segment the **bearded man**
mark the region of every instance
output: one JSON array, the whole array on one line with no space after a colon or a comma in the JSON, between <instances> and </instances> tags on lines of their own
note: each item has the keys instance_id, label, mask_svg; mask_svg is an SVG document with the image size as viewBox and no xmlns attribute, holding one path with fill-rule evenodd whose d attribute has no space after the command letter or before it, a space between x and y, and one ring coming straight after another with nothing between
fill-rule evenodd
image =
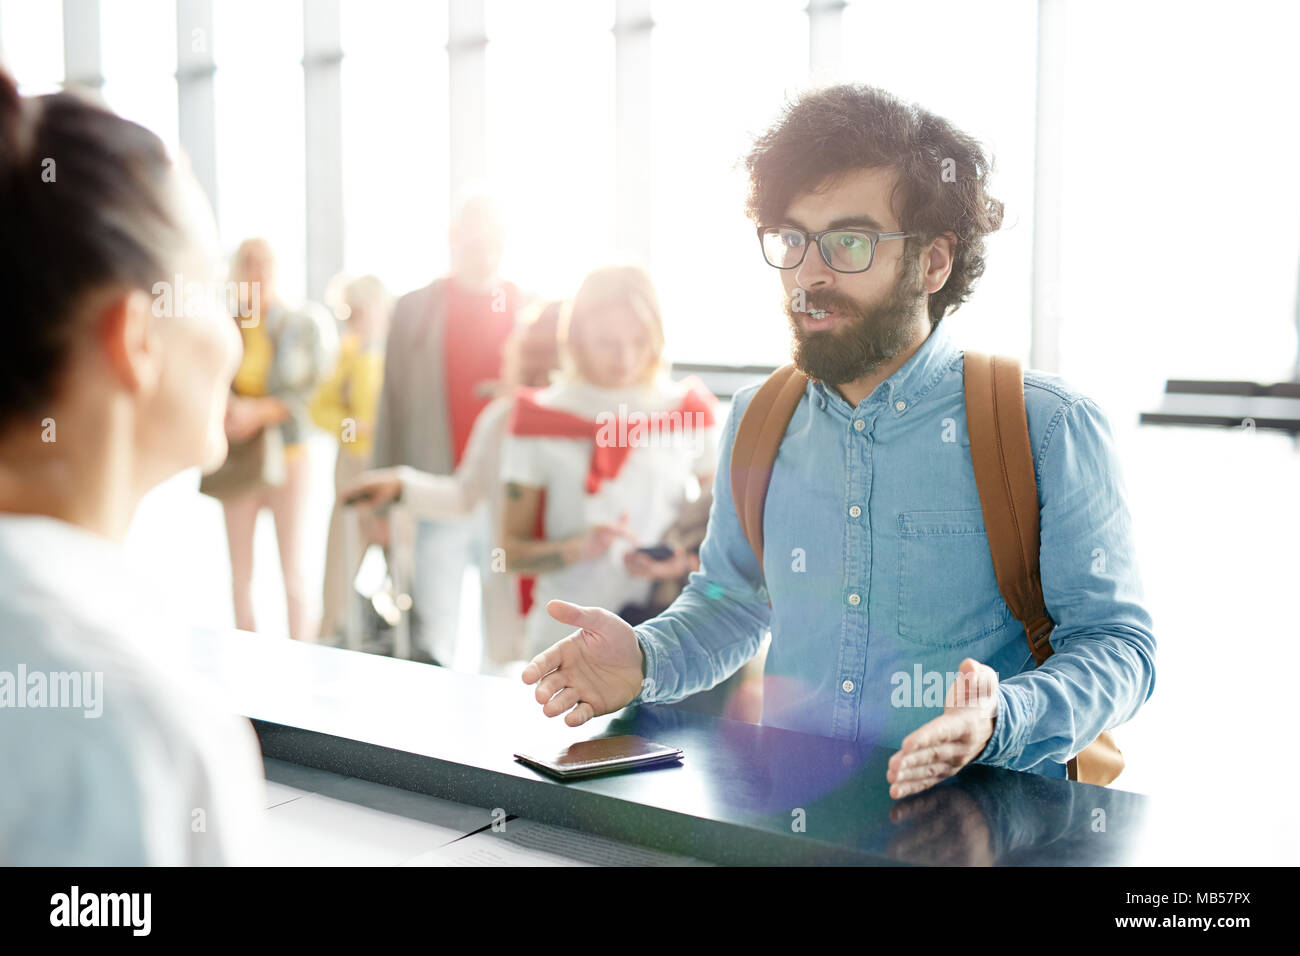
<instances>
[{"instance_id":1,"label":"bearded man","mask_svg":"<svg viewBox=\"0 0 1300 956\"><path fill-rule=\"evenodd\" d=\"M534 659L522 676L549 717L564 714L571 727L637 701L669 703L714 686L755 656L767 628L772 634L765 665L762 720L765 725L896 749L886 774L894 799L925 790L974 762L1065 778L1067 762L1104 731L1131 718L1153 690L1155 644L1137 573L1129 514L1110 427L1097 405L1052 374L1024 373L1026 415L1040 505L1040 571L1054 654L1036 668L1021 626L999 592L971 458L964 395L964 353L952 344L947 316L968 298L985 267L985 236L1000 227L1003 207L987 192L991 165L977 141L942 118L871 86L841 85L810 92L789 106L746 157L751 187L747 211L757 226L763 257L781 275L796 367L809 378L774 461L762 522L764 559L760 567L736 512L728 466L739 423L758 385L737 392L724 432L701 568L666 612L633 628L607 610L551 601L548 612L577 630Z\"/></svg>"}]
</instances>

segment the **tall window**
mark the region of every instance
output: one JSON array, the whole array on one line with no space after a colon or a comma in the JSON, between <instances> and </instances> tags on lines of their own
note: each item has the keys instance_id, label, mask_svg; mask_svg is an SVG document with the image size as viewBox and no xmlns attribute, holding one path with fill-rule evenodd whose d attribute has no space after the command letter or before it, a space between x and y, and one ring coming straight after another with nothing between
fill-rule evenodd
<instances>
[{"instance_id":1,"label":"tall window","mask_svg":"<svg viewBox=\"0 0 1300 956\"><path fill-rule=\"evenodd\" d=\"M173 151L179 142L177 90L175 75L177 65L175 0L138 0L130 4L101 3L100 8L103 73L105 77L104 98L111 109L156 133Z\"/></svg>"},{"instance_id":2,"label":"tall window","mask_svg":"<svg viewBox=\"0 0 1300 956\"><path fill-rule=\"evenodd\" d=\"M981 141L994 160L991 193L1006 205L1003 228L986 239L987 269L967 303L945 319L958 344L1027 358L1029 353L1032 283L1037 18L1034 0L1012 0L995 6L952 0L932 0L924 4L892 4L855 0L844 12L843 80L873 84L938 114Z\"/></svg>"},{"instance_id":3,"label":"tall window","mask_svg":"<svg viewBox=\"0 0 1300 956\"><path fill-rule=\"evenodd\" d=\"M1068 7L1068 34L1062 299L1066 306L1062 331L1063 371L1135 409L1152 405L1166 377L1275 381L1289 378L1296 355L1295 309L1300 240L1300 183L1294 173L1294 157L1300 153L1300 126L1295 121L1295 91L1300 88L1300 64L1293 43L1300 30L1300 13L1294 5L1258 2L1233 5L1159 1L1135 5L1103 0Z\"/></svg>"},{"instance_id":4,"label":"tall window","mask_svg":"<svg viewBox=\"0 0 1300 956\"><path fill-rule=\"evenodd\" d=\"M674 360L778 364L787 360L789 336L779 275L764 263L753 226L744 214L746 175L738 165L756 135L775 118L786 96L808 81L808 25L803 0L722 0L705 4L663 0L653 6L653 107L654 193L652 239L653 273L662 298L669 349Z\"/></svg>"},{"instance_id":5,"label":"tall window","mask_svg":"<svg viewBox=\"0 0 1300 956\"><path fill-rule=\"evenodd\" d=\"M488 176L503 199L510 229L502 270L504 276L548 297L573 295L586 272L620 252L615 247L615 135L613 0L574 0L560 6L528 0L487 0L487 80Z\"/></svg>"},{"instance_id":6,"label":"tall window","mask_svg":"<svg viewBox=\"0 0 1300 956\"><path fill-rule=\"evenodd\" d=\"M39 95L58 91L64 78L62 3L37 4L18 0L0 0L0 53L6 67L14 77L24 95Z\"/></svg>"},{"instance_id":7,"label":"tall window","mask_svg":"<svg viewBox=\"0 0 1300 956\"><path fill-rule=\"evenodd\" d=\"M345 266L350 273L376 272L396 295L427 283L446 268L448 203L447 6L415 0L348 0L342 4L342 100Z\"/></svg>"},{"instance_id":8,"label":"tall window","mask_svg":"<svg viewBox=\"0 0 1300 956\"><path fill-rule=\"evenodd\" d=\"M278 254L280 291L290 301L304 297L305 289L304 91L302 67L302 5L254 0L224 0L213 5L218 181L218 218L223 245L231 253L243 238L260 235L269 238Z\"/></svg>"}]
</instances>

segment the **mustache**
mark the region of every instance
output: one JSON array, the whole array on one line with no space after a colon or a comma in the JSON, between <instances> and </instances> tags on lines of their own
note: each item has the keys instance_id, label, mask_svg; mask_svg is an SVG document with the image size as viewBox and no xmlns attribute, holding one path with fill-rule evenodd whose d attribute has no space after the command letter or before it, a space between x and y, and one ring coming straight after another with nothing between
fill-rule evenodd
<instances>
[{"instance_id":1,"label":"mustache","mask_svg":"<svg viewBox=\"0 0 1300 956\"><path fill-rule=\"evenodd\" d=\"M854 318L861 317L861 310L853 300L845 295L833 292L822 292L818 293L805 293L802 302L804 309L796 309L793 297L787 296L784 301L787 314L792 318L815 310L834 311L842 315Z\"/></svg>"}]
</instances>

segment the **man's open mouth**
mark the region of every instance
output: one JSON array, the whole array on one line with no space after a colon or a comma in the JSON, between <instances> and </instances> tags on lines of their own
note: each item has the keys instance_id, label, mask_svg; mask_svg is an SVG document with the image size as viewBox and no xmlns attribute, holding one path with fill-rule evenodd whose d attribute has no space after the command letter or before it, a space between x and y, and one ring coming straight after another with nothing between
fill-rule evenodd
<instances>
[{"instance_id":1,"label":"man's open mouth","mask_svg":"<svg viewBox=\"0 0 1300 956\"><path fill-rule=\"evenodd\" d=\"M806 311L803 325L806 331L818 331L827 330L834 326L836 319L836 314L833 309L811 308Z\"/></svg>"}]
</instances>

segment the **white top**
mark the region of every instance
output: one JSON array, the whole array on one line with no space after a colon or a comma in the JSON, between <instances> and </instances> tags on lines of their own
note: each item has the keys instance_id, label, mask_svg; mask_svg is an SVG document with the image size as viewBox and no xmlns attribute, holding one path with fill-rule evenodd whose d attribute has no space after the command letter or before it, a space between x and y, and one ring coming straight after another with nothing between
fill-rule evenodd
<instances>
[{"instance_id":1,"label":"white top","mask_svg":"<svg viewBox=\"0 0 1300 956\"><path fill-rule=\"evenodd\" d=\"M607 437L631 448L618 477L604 481L596 494L587 494L584 484L594 446L593 439L506 435L502 449L501 481L545 489L544 532L547 540L577 536L598 523L617 523L624 513L637 542L618 541L604 556L537 576L533 605L526 624L530 657L573 632L571 627L551 619L544 606L549 600L560 599L586 606L599 606L616 613L626 604L646 602L654 582L627 574L622 558L631 548L661 544L663 535L676 521L683 503L699 495L698 476L711 474L716 468L718 424L702 427L694 420L684 421L680 429L650 432L637 414L679 409L686 390L680 383L666 381L614 390L577 382L560 382L536 393L536 402L608 425Z\"/></svg>"},{"instance_id":2,"label":"white top","mask_svg":"<svg viewBox=\"0 0 1300 956\"><path fill-rule=\"evenodd\" d=\"M0 789L0 865L211 865L255 862L266 792L259 748L250 724L217 706L215 694L182 660L187 634L169 633L149 616L149 595L129 576L121 547L88 531L51 517L0 514L0 755L4 781Z\"/></svg>"},{"instance_id":3,"label":"white top","mask_svg":"<svg viewBox=\"0 0 1300 956\"><path fill-rule=\"evenodd\" d=\"M513 399L508 395L495 399L482 409L475 420L461 462L452 475L434 475L406 466L399 466L402 484L401 502L417 518L442 520L470 515L481 502L486 501L492 536L496 535L502 516L503 494L499 480L501 448ZM500 666L523 655L523 619L519 613L517 578L512 574L498 572L498 561L488 562L492 570L483 577L482 585L485 623L485 652L490 663ZM494 550L498 546L494 540L490 547Z\"/></svg>"},{"instance_id":4,"label":"white top","mask_svg":"<svg viewBox=\"0 0 1300 956\"><path fill-rule=\"evenodd\" d=\"M482 409L475 420L460 464L452 475L435 475L406 466L399 466L402 485L402 501L417 517L427 519L442 519L462 517L471 513L481 501L486 500L495 525L500 511L501 497L498 479L501 444L512 403L509 395L495 399Z\"/></svg>"}]
</instances>

